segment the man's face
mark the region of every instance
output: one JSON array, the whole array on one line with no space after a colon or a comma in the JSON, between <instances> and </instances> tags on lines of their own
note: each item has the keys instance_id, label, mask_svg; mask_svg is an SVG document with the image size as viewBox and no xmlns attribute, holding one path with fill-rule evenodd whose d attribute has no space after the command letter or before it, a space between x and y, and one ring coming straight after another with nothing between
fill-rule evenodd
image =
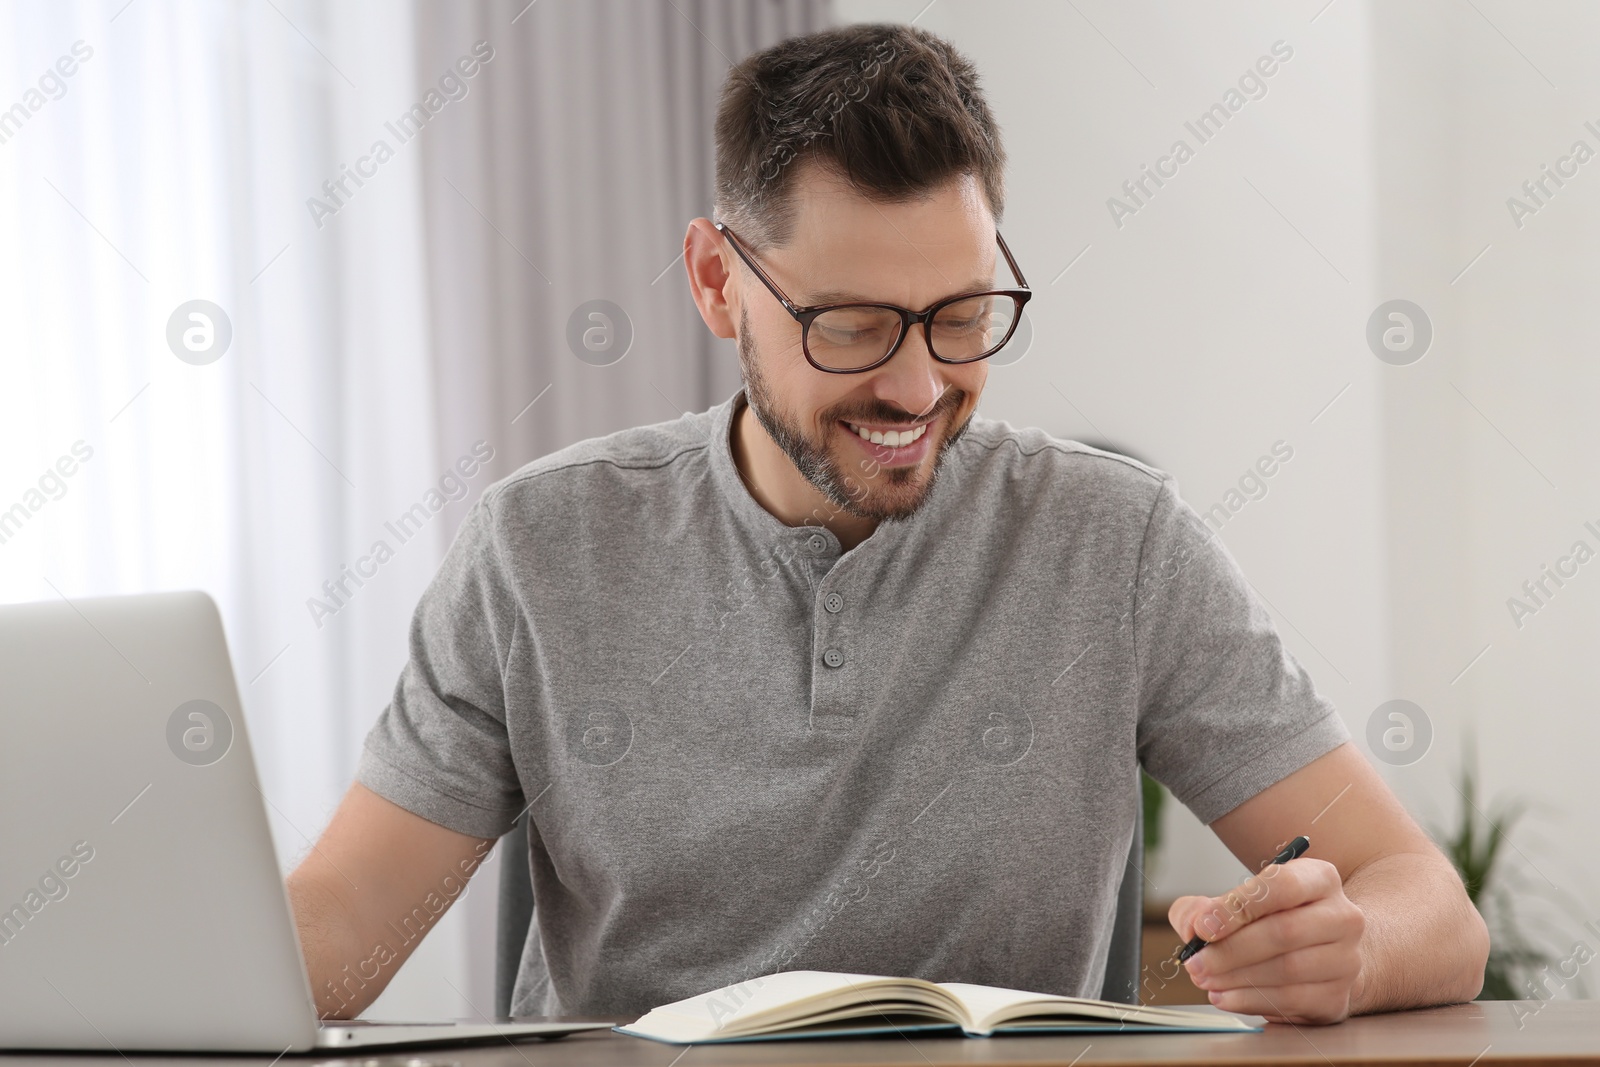
<instances>
[{"instance_id":1,"label":"man's face","mask_svg":"<svg viewBox=\"0 0 1600 1067\"><path fill-rule=\"evenodd\" d=\"M804 358L800 325L742 263L738 344L749 404L759 423L800 472L834 506L850 515L877 520L907 517L916 511L931 489L945 450L966 430L986 380L987 361L952 366L932 359L921 326L913 327L890 362L863 374L831 374L817 370ZM787 244L755 252L757 261L798 306L857 301L889 303L919 311L946 296L993 286L997 249L994 220L975 178L956 178L925 200L893 205L865 200L823 169L812 166L796 177L796 229ZM893 447L861 438L860 429L921 434L908 445Z\"/></svg>"}]
</instances>

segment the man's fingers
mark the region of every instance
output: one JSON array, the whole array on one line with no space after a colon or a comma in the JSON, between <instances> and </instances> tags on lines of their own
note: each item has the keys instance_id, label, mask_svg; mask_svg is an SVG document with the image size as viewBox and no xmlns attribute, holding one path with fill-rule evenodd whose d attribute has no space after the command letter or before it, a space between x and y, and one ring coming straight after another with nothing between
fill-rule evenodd
<instances>
[{"instance_id":1,"label":"man's fingers","mask_svg":"<svg viewBox=\"0 0 1600 1067\"><path fill-rule=\"evenodd\" d=\"M1230 1012L1265 1016L1269 1021L1322 1025L1341 1021L1349 1016L1349 986L1347 982L1336 981L1268 989L1264 987L1250 987L1209 993L1209 1000L1214 1006Z\"/></svg>"},{"instance_id":2,"label":"man's fingers","mask_svg":"<svg viewBox=\"0 0 1600 1067\"><path fill-rule=\"evenodd\" d=\"M1177 934L1186 942L1193 936L1193 922L1200 914L1211 907L1211 898L1199 896L1181 896L1174 900L1169 909L1169 923Z\"/></svg>"},{"instance_id":3,"label":"man's fingers","mask_svg":"<svg viewBox=\"0 0 1600 1067\"><path fill-rule=\"evenodd\" d=\"M1344 942L1333 942L1296 949L1239 967L1214 971L1205 970L1193 975L1194 982L1201 989L1217 992L1255 987L1269 991L1275 987L1325 983L1353 977L1360 968L1359 952L1354 945ZM1242 940L1246 932L1241 931L1238 940ZM1230 940L1227 947L1234 948L1234 941Z\"/></svg>"},{"instance_id":4,"label":"man's fingers","mask_svg":"<svg viewBox=\"0 0 1600 1067\"><path fill-rule=\"evenodd\" d=\"M1184 939L1198 936L1209 942L1220 940L1264 916L1297 907L1339 891L1342 884L1337 868L1323 860L1303 857L1281 865L1270 865L1220 897L1184 897L1174 902L1168 919Z\"/></svg>"},{"instance_id":5,"label":"man's fingers","mask_svg":"<svg viewBox=\"0 0 1600 1067\"><path fill-rule=\"evenodd\" d=\"M1206 990L1212 1004L1229 1011L1260 1015L1272 1021L1324 1024L1340 1021L1349 1015L1352 991L1360 973L1365 914L1345 896L1338 869L1324 861L1303 857L1282 865L1269 866L1220 897L1184 897L1175 902L1168 916L1177 932L1186 939L1196 935L1209 944L1206 950L1191 957L1184 965L1197 986Z\"/></svg>"},{"instance_id":6,"label":"man's fingers","mask_svg":"<svg viewBox=\"0 0 1600 1067\"><path fill-rule=\"evenodd\" d=\"M1300 907L1267 915L1246 926L1237 928L1224 940L1191 957L1184 965L1196 982L1206 974L1215 975L1250 966L1293 951L1318 945L1344 942L1359 943L1366 919L1359 908L1344 899L1325 898Z\"/></svg>"}]
</instances>

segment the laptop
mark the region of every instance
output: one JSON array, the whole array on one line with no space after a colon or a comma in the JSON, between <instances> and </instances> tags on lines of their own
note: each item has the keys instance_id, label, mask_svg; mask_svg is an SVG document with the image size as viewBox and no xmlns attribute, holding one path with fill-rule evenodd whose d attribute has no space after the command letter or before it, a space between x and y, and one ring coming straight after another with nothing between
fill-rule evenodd
<instances>
[{"instance_id":1,"label":"laptop","mask_svg":"<svg viewBox=\"0 0 1600 1067\"><path fill-rule=\"evenodd\" d=\"M185 592L0 606L0 1048L291 1053L318 1049L501 1041L610 1027L614 1020L549 1019L525 1022L387 1024L319 1022L275 851L218 611L204 593Z\"/></svg>"}]
</instances>

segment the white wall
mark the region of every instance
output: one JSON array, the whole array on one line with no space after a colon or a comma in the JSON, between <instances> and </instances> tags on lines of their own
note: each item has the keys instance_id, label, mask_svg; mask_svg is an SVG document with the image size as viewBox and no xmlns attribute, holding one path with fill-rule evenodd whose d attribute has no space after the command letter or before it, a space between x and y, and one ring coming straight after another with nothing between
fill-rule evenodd
<instances>
[{"instance_id":1,"label":"white wall","mask_svg":"<svg viewBox=\"0 0 1600 1067\"><path fill-rule=\"evenodd\" d=\"M1436 327L1435 349L1423 361L1391 377L1384 414L1388 451L1389 548L1395 579L1388 591L1399 689L1430 711L1442 743L1405 781L1424 809L1445 809L1458 798L1447 782L1465 729L1475 728L1487 791L1525 796L1537 806L1508 856L1511 871L1535 892L1527 910L1563 955L1581 937L1595 947L1581 920L1600 918L1590 814L1600 807L1600 788L1591 767L1597 748L1594 652L1600 629L1600 566L1588 564L1518 628L1506 602L1581 539L1600 552L1600 537L1583 529L1586 519L1600 528L1600 484L1594 464L1600 437L1593 414L1600 387L1595 299L1600 212L1600 161L1591 160L1518 228L1506 201L1580 140L1599 153L1600 93L1590 46L1600 32L1600 9L1576 3L1458 5L1440 2L1375 8L1375 153L1382 161L1378 218L1383 289L1427 307Z\"/></svg>"}]
</instances>

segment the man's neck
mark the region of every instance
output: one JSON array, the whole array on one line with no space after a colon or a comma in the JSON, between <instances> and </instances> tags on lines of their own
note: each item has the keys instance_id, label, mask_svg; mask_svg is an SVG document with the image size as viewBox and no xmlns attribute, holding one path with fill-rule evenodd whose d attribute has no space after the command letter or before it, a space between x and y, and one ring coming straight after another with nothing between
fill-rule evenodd
<instances>
[{"instance_id":1,"label":"man's neck","mask_svg":"<svg viewBox=\"0 0 1600 1067\"><path fill-rule=\"evenodd\" d=\"M731 447L734 461L747 488L758 504L787 526L824 525L838 537L844 550L848 551L866 539L877 528L876 520L858 518L843 511L812 486L766 432L746 403L741 405L733 421Z\"/></svg>"}]
</instances>

